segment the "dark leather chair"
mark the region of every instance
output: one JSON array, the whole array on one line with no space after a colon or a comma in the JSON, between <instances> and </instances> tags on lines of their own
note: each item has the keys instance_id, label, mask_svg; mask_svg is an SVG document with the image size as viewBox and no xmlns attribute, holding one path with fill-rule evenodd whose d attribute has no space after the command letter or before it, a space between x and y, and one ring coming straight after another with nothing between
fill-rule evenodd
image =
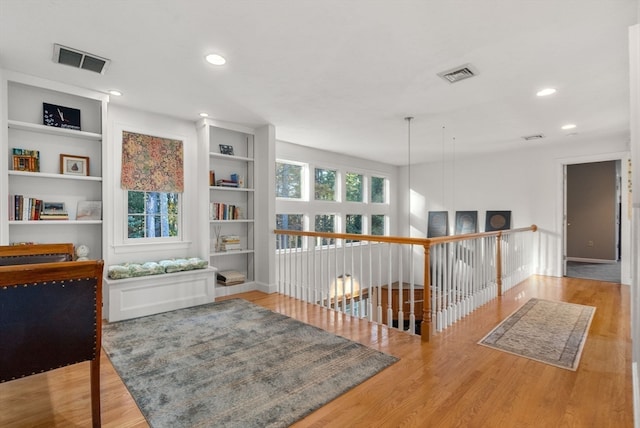
<instances>
[{"instance_id":1,"label":"dark leather chair","mask_svg":"<svg viewBox=\"0 0 640 428\"><path fill-rule=\"evenodd\" d=\"M86 361L90 361L92 416L93 427L101 426L100 409L100 367L102 314L102 280L104 262L100 260L89 260L0 266L0 383Z\"/></svg>"}]
</instances>

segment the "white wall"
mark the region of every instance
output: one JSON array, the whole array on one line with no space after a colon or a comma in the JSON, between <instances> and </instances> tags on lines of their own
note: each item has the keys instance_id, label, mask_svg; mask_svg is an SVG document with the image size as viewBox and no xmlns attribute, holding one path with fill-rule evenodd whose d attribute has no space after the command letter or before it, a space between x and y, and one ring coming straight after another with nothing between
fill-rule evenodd
<instances>
[{"instance_id":1,"label":"white wall","mask_svg":"<svg viewBox=\"0 0 640 428\"><path fill-rule=\"evenodd\" d=\"M450 229L454 226L455 210L477 210L479 231L484 231L485 210L512 210L512 228L525 227L534 224L538 226L535 270L542 275L562 276L562 261L563 229L562 220L563 204L562 165L566 164L614 159L628 156L629 145L627 138L621 137L619 141L566 142L559 145L529 143L530 147L517 151L465 158L456 158L454 162L449 152L446 160L411 166L411 230L400 221L399 235L410 233L412 237L426 237L428 211L448 210ZM408 216L407 187L407 167L399 173L398 188L400 214L398 218L402 220ZM623 215L623 260L627 261L623 268L623 282L629 283L630 219ZM624 204L622 212L627 212Z\"/></svg>"},{"instance_id":2,"label":"white wall","mask_svg":"<svg viewBox=\"0 0 640 428\"><path fill-rule=\"evenodd\" d=\"M104 262L108 265L129 261L134 262L154 261L166 258L189 257L207 258L207 254L199 254L200 240L207 237L198 233L199 216L197 200L197 182L198 168L188 165L198 166L198 149L196 128L194 122L187 121L126 108L110 103L108 118L108 140L107 163L109 167L104 177L107 182L108 193L103 196L105 223L108 247ZM183 141L185 169L182 220L183 241L178 243L123 245L124 236L126 232L125 201L125 193L120 186L122 135L123 130L179 140Z\"/></svg>"}]
</instances>

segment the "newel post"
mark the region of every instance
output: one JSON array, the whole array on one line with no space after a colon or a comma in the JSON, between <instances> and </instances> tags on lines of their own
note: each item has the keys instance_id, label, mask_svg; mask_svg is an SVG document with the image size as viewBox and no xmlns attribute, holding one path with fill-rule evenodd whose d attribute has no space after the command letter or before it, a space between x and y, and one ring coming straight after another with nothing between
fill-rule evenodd
<instances>
[{"instance_id":1,"label":"newel post","mask_svg":"<svg viewBox=\"0 0 640 428\"><path fill-rule=\"evenodd\" d=\"M496 237L496 269L497 291L497 295L500 296L502 295L502 257L501 250L502 232L499 232Z\"/></svg>"},{"instance_id":2,"label":"newel post","mask_svg":"<svg viewBox=\"0 0 640 428\"><path fill-rule=\"evenodd\" d=\"M421 325L421 337L422 341L429 342L431 338L432 331L431 308L431 300L430 295L431 291L430 284L430 244L428 243L423 245L424 249L424 285L423 308L423 313Z\"/></svg>"}]
</instances>

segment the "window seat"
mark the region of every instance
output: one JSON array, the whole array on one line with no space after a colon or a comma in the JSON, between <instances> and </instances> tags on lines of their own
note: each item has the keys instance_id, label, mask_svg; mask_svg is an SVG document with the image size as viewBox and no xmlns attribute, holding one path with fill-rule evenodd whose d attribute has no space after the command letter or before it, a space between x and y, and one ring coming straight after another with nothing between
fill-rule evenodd
<instances>
[{"instance_id":1,"label":"window seat","mask_svg":"<svg viewBox=\"0 0 640 428\"><path fill-rule=\"evenodd\" d=\"M103 312L107 321L111 322L144 316L207 303L213 302L215 297L215 281L217 269L209 266L202 268L165 273L114 279L110 277L105 278L103 283L104 307Z\"/></svg>"}]
</instances>

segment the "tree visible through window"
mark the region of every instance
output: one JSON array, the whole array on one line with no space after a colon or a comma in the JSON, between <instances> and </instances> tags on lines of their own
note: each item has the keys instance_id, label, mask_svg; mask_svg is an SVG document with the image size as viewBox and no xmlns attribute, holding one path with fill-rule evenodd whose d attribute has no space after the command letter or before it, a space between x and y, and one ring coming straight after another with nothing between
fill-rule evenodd
<instances>
[{"instance_id":1,"label":"tree visible through window","mask_svg":"<svg viewBox=\"0 0 640 428\"><path fill-rule=\"evenodd\" d=\"M315 168L315 184L314 188L315 200L334 201L336 200L335 196L336 190L336 182L337 172L334 170L330 170L318 168Z\"/></svg>"},{"instance_id":2,"label":"tree visible through window","mask_svg":"<svg viewBox=\"0 0 640 428\"><path fill-rule=\"evenodd\" d=\"M300 165L283 162L276 162L276 197L298 199L302 199L302 179L303 167Z\"/></svg>"},{"instance_id":3,"label":"tree visible through window","mask_svg":"<svg viewBox=\"0 0 640 428\"><path fill-rule=\"evenodd\" d=\"M345 183L346 181L346 200L350 202L363 202L363 175L354 173L347 173Z\"/></svg>"},{"instance_id":4,"label":"tree visible through window","mask_svg":"<svg viewBox=\"0 0 640 428\"><path fill-rule=\"evenodd\" d=\"M322 215L316 215L315 220L315 232L335 232L335 216L331 214L324 214ZM335 243L335 240L332 238L321 238L321 245L331 245Z\"/></svg>"},{"instance_id":5,"label":"tree visible through window","mask_svg":"<svg viewBox=\"0 0 640 428\"><path fill-rule=\"evenodd\" d=\"M371 177L371 203L385 203L385 178L381 177Z\"/></svg>"},{"instance_id":6,"label":"tree visible through window","mask_svg":"<svg viewBox=\"0 0 640 428\"><path fill-rule=\"evenodd\" d=\"M372 215L371 218L371 230L370 234L373 235L385 235L385 216L383 215Z\"/></svg>"},{"instance_id":7,"label":"tree visible through window","mask_svg":"<svg viewBox=\"0 0 640 428\"><path fill-rule=\"evenodd\" d=\"M362 234L362 215L358 214L346 214L346 233L353 234ZM359 242L356 240L352 240L350 239L346 242Z\"/></svg>"},{"instance_id":8,"label":"tree visible through window","mask_svg":"<svg viewBox=\"0 0 640 428\"><path fill-rule=\"evenodd\" d=\"M128 238L159 238L174 237L178 236L179 210L179 193L154 192L128 191Z\"/></svg>"},{"instance_id":9,"label":"tree visible through window","mask_svg":"<svg viewBox=\"0 0 640 428\"><path fill-rule=\"evenodd\" d=\"M276 214L276 229L285 230L290 230L303 231L303 214ZM292 248L302 248L302 236L292 236L284 235L277 241L277 249Z\"/></svg>"}]
</instances>

